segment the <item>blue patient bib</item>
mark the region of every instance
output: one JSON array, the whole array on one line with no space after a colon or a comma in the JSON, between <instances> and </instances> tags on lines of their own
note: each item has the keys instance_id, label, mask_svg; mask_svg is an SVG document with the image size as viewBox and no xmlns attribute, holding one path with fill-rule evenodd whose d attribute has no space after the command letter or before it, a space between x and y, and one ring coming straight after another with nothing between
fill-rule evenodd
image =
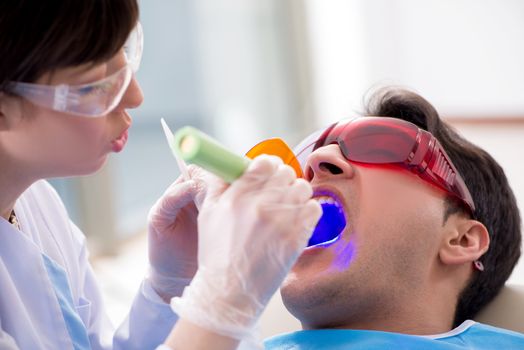
<instances>
[{"instance_id":1,"label":"blue patient bib","mask_svg":"<svg viewBox=\"0 0 524 350\"><path fill-rule=\"evenodd\" d=\"M444 334L433 336L417 336L404 334L365 330L350 330L332 329L299 331L273 337L265 341L265 350L314 350L318 349L341 350L382 350L387 349L406 350L518 350L524 349L524 335L519 333L482 324L471 321L467 321L454 330Z\"/></svg>"}]
</instances>

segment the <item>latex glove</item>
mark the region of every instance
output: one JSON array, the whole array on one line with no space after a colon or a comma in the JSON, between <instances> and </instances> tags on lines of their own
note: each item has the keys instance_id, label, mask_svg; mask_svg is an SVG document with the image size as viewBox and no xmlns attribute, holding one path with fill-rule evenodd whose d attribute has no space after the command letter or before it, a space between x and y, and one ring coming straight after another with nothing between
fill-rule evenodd
<instances>
[{"instance_id":1,"label":"latex glove","mask_svg":"<svg viewBox=\"0 0 524 350\"><path fill-rule=\"evenodd\" d=\"M172 184L158 200L151 209L148 216L148 235L150 268L148 278L156 292L167 302L175 295L181 295L183 288L189 284L197 269L197 224L198 208L201 204L206 193L207 184L211 175L198 167L191 165L187 167L191 179L185 181L181 176Z\"/></svg>"},{"instance_id":2,"label":"latex glove","mask_svg":"<svg viewBox=\"0 0 524 350\"><path fill-rule=\"evenodd\" d=\"M296 179L294 171L277 157L261 156L254 159L244 174L230 186L213 184L208 185L208 192L198 219L199 244L198 249L198 270L190 285L185 289L182 297L173 298L171 304L174 311L181 317L195 324L220 334L239 339L250 336L250 331L271 297L278 288L299 255L306 246L309 238L321 214L321 206L313 199L311 185L303 179Z\"/></svg>"}]
</instances>

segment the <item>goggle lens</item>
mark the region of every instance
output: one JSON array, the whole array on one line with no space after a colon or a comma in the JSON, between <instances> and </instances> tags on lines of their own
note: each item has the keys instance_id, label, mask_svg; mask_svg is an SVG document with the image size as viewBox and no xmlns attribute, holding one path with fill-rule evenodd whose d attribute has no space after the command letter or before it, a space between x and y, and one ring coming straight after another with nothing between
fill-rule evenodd
<instances>
[{"instance_id":1,"label":"goggle lens","mask_svg":"<svg viewBox=\"0 0 524 350\"><path fill-rule=\"evenodd\" d=\"M132 74L130 66L125 66L112 75L97 83L86 85L73 92L71 92L67 98L69 105L64 109L69 113L80 115L87 115L94 116L107 114L117 106L126 90L131 80Z\"/></svg>"},{"instance_id":2,"label":"goggle lens","mask_svg":"<svg viewBox=\"0 0 524 350\"><path fill-rule=\"evenodd\" d=\"M328 130L324 140L320 139L316 146L338 143L345 157L349 160L371 164L399 163L405 161L407 156L414 148L418 132L418 128L414 125L410 124L402 125L388 124L384 121L380 120L375 120L371 121L361 118L348 123L337 123L333 128Z\"/></svg>"},{"instance_id":3,"label":"goggle lens","mask_svg":"<svg viewBox=\"0 0 524 350\"><path fill-rule=\"evenodd\" d=\"M143 38L143 30L140 22L137 22L135 29L131 32L124 46L124 52L126 59L132 70L135 74L138 71L141 61L143 50L144 39Z\"/></svg>"}]
</instances>

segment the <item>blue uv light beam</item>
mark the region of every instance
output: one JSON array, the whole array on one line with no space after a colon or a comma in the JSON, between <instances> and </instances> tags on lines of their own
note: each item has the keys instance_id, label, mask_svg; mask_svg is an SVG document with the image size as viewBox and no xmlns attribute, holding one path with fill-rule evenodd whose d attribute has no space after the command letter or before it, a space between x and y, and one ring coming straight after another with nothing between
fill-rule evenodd
<instances>
[{"instance_id":1,"label":"blue uv light beam","mask_svg":"<svg viewBox=\"0 0 524 350\"><path fill-rule=\"evenodd\" d=\"M334 204L328 203L322 203L322 207L323 213L308 243L307 247L323 243L336 239L342 232L346 225L346 220L342 208Z\"/></svg>"}]
</instances>

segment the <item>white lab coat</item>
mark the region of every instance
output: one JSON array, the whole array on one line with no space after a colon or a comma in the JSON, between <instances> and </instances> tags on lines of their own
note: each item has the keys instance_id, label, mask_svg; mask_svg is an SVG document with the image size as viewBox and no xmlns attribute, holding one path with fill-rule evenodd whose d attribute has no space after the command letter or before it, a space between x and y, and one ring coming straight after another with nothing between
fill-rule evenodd
<instances>
[{"instance_id":1,"label":"white lab coat","mask_svg":"<svg viewBox=\"0 0 524 350\"><path fill-rule=\"evenodd\" d=\"M94 274L88 262L88 255L83 234L70 220L60 199L52 187L46 181L37 181L18 200L15 205L15 211L21 226L21 233L4 219L0 218L0 349L72 349L73 345L58 303L56 295L44 265L42 254L46 255L59 265L65 269L72 294L75 308L87 330L92 349L153 349L163 341L176 321L177 317L167 304L163 303L146 279L142 284L127 318L116 332L105 313L101 296Z\"/></svg>"}]
</instances>

